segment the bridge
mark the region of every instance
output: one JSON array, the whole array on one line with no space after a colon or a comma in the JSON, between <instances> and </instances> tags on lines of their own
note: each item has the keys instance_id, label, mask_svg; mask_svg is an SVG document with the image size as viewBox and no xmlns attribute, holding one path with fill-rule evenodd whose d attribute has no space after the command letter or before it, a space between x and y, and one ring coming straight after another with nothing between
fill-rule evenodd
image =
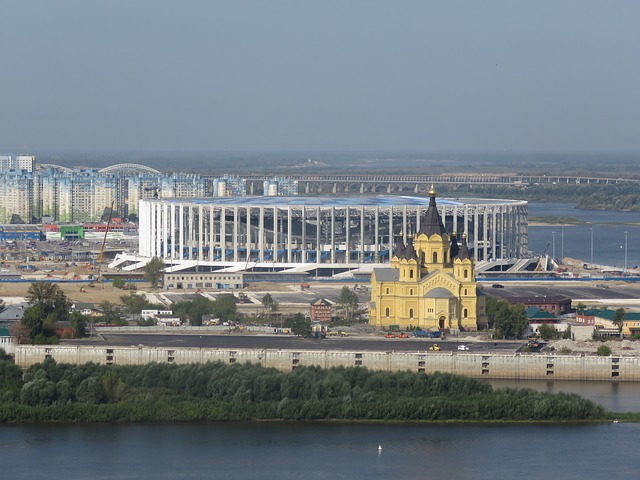
<instances>
[{"instance_id":1,"label":"bridge","mask_svg":"<svg viewBox=\"0 0 640 480\"><path fill-rule=\"evenodd\" d=\"M486 174L475 173L471 174L408 175L370 174L343 174L335 175L307 174L287 175L287 178L298 181L300 193L310 194L353 193L427 193L432 184L475 185L499 185L521 187L545 184L556 185L564 184L573 185L591 185L640 184L640 179L579 176L569 176ZM272 179L274 175L245 175L249 192L253 194L259 190L263 181Z\"/></svg>"}]
</instances>

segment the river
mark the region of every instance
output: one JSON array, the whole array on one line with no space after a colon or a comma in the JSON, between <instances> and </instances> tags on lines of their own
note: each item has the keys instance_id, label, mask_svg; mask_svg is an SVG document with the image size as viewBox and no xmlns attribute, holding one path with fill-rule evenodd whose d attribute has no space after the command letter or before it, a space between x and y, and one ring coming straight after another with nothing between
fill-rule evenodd
<instances>
[{"instance_id":1,"label":"river","mask_svg":"<svg viewBox=\"0 0 640 480\"><path fill-rule=\"evenodd\" d=\"M570 257L590 262L593 245L593 262L598 264L623 267L625 262L625 236L626 238L627 266L632 267L640 264L640 212L621 212L582 210L575 209L572 204L558 203L530 203L528 210L530 217L571 217L590 223L566 226L529 226L529 250L535 253L542 253L546 249L548 254L557 258Z\"/></svg>"},{"instance_id":2,"label":"river","mask_svg":"<svg viewBox=\"0 0 640 480\"><path fill-rule=\"evenodd\" d=\"M640 436L640 424L476 424L359 424L337 423L263 423L116 424L27 426L15 425L0 427L0 447L3 451L3 478L23 480L186 479L276 479L280 480L317 479L385 479L539 479L542 475L561 480L567 479L637 478L637 440Z\"/></svg>"}]
</instances>

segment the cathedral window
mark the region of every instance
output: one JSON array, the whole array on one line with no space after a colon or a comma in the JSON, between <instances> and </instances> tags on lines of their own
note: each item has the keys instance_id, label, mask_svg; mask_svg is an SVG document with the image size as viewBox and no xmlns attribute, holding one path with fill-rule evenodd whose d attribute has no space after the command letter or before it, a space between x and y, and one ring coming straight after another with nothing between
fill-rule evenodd
<instances>
[{"instance_id":1,"label":"cathedral window","mask_svg":"<svg viewBox=\"0 0 640 480\"><path fill-rule=\"evenodd\" d=\"M465 308L463 311L463 316L464 318L468 318L468 309Z\"/></svg>"},{"instance_id":2,"label":"cathedral window","mask_svg":"<svg viewBox=\"0 0 640 480\"><path fill-rule=\"evenodd\" d=\"M387 318L388 317L390 316L390 309L388 306L385 310L385 314Z\"/></svg>"},{"instance_id":3,"label":"cathedral window","mask_svg":"<svg viewBox=\"0 0 640 480\"><path fill-rule=\"evenodd\" d=\"M414 278L414 273L413 269L410 269L409 272L409 278L412 279Z\"/></svg>"},{"instance_id":4,"label":"cathedral window","mask_svg":"<svg viewBox=\"0 0 640 480\"><path fill-rule=\"evenodd\" d=\"M468 291L465 287L464 292L465 297L467 294L468 296Z\"/></svg>"},{"instance_id":5,"label":"cathedral window","mask_svg":"<svg viewBox=\"0 0 640 480\"><path fill-rule=\"evenodd\" d=\"M412 289L410 289L410 296L413 296L414 292L414 290Z\"/></svg>"},{"instance_id":6,"label":"cathedral window","mask_svg":"<svg viewBox=\"0 0 640 480\"><path fill-rule=\"evenodd\" d=\"M409 315L410 319L413 319L414 315L414 309L410 309L409 311Z\"/></svg>"},{"instance_id":7,"label":"cathedral window","mask_svg":"<svg viewBox=\"0 0 640 480\"><path fill-rule=\"evenodd\" d=\"M388 288L386 288L386 294L389 294L390 293L390 289Z\"/></svg>"},{"instance_id":8,"label":"cathedral window","mask_svg":"<svg viewBox=\"0 0 640 480\"><path fill-rule=\"evenodd\" d=\"M433 263L438 263L438 256L437 252L433 252Z\"/></svg>"},{"instance_id":9,"label":"cathedral window","mask_svg":"<svg viewBox=\"0 0 640 480\"><path fill-rule=\"evenodd\" d=\"M464 269L464 279L468 279L468 269Z\"/></svg>"}]
</instances>

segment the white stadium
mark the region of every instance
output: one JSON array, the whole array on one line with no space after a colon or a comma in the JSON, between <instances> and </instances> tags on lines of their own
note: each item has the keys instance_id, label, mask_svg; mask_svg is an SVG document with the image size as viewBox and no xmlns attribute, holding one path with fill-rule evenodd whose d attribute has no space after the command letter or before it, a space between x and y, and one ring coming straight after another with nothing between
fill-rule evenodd
<instances>
[{"instance_id":1,"label":"white stadium","mask_svg":"<svg viewBox=\"0 0 640 480\"><path fill-rule=\"evenodd\" d=\"M393 247L402 235L407 238L420 229L420 221L429 204L429 198L402 196L255 197L186 198L144 199L139 202L139 251L135 254L119 254L110 266L132 271L141 268L153 257L160 257L168 266L167 271L265 272L304 273L321 276L354 273L370 273L373 267L390 263ZM447 231L466 234L469 247L477 262L523 257L527 252L527 201L487 199L442 199L436 201Z\"/></svg>"}]
</instances>

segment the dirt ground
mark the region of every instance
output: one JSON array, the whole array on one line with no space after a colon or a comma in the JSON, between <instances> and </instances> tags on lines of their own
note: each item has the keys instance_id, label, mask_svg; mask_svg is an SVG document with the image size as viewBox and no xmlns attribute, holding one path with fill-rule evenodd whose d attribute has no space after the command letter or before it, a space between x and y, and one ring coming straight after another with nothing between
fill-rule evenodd
<instances>
[{"instance_id":1,"label":"dirt ground","mask_svg":"<svg viewBox=\"0 0 640 480\"><path fill-rule=\"evenodd\" d=\"M99 284L92 288L85 283L56 283L69 299L74 302L85 302L100 303L108 301L114 304L122 304L119 298L123 295L129 295L129 291L125 291L113 287L111 283ZM0 283L0 297L23 297L27 295L30 283L3 283ZM136 284L139 290L151 290L149 284L143 283ZM86 292L82 292L80 288L84 288Z\"/></svg>"}]
</instances>

